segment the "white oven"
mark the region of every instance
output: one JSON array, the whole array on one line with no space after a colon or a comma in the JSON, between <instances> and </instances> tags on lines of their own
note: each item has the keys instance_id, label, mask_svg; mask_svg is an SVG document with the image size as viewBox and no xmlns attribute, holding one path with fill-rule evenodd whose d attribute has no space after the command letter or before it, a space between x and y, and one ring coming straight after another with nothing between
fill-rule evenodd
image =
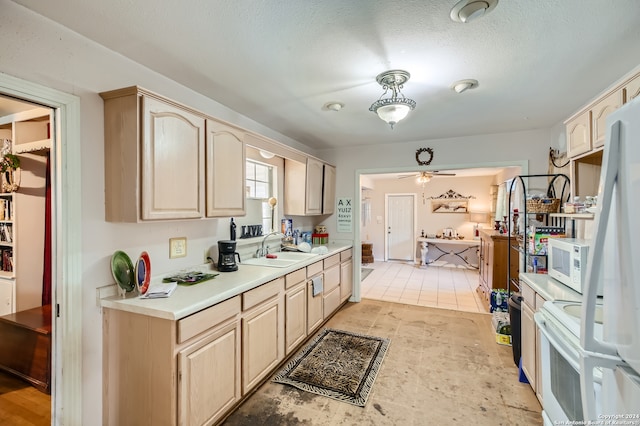
<instances>
[{"instance_id":1,"label":"white oven","mask_svg":"<svg viewBox=\"0 0 640 426\"><path fill-rule=\"evenodd\" d=\"M580 321L579 323L581 304L573 302L555 302L547 301L543 306L534 316L541 333L541 344L540 348L543 409L544 426L553 426L559 424L568 424L572 421L584 421L580 383ZM600 400L602 378L600 374L595 380L596 401Z\"/></svg>"}]
</instances>

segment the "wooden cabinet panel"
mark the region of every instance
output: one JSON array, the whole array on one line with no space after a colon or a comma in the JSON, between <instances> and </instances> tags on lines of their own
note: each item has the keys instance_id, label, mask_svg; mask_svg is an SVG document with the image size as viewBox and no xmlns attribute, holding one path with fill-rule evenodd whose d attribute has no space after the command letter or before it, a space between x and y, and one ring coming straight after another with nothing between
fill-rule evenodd
<instances>
[{"instance_id":1,"label":"wooden cabinet panel","mask_svg":"<svg viewBox=\"0 0 640 426\"><path fill-rule=\"evenodd\" d=\"M142 96L143 139L141 148L142 158L142 219L147 220L158 219L199 218L203 216L204 186L202 180L204 164L204 118L191 113L157 99Z\"/></svg>"},{"instance_id":2,"label":"wooden cabinet panel","mask_svg":"<svg viewBox=\"0 0 640 426\"><path fill-rule=\"evenodd\" d=\"M614 111L620 108L623 103L623 94L622 90L617 90L600 100L591 108L592 128L592 146L596 148L604 145L606 137L607 128L606 121L607 117Z\"/></svg>"},{"instance_id":3,"label":"wooden cabinet panel","mask_svg":"<svg viewBox=\"0 0 640 426\"><path fill-rule=\"evenodd\" d=\"M220 327L205 339L181 351L178 356L180 379L178 396L179 400L179 411L180 425L193 425L212 424L223 416L241 397L240 352L241 354L240 323L237 319L230 323Z\"/></svg>"},{"instance_id":4,"label":"wooden cabinet panel","mask_svg":"<svg viewBox=\"0 0 640 426\"><path fill-rule=\"evenodd\" d=\"M353 262L351 258L341 263L340 270L340 296L341 302L346 301L352 295L353 289Z\"/></svg>"},{"instance_id":5,"label":"wooden cabinet panel","mask_svg":"<svg viewBox=\"0 0 640 426\"><path fill-rule=\"evenodd\" d=\"M133 222L148 220L201 218L204 214L204 161L205 119L193 110L134 86L100 94L104 98L105 132L105 213L106 221Z\"/></svg>"},{"instance_id":6,"label":"wooden cabinet panel","mask_svg":"<svg viewBox=\"0 0 640 426\"><path fill-rule=\"evenodd\" d=\"M573 157L582 154L591 150L592 145L591 140L591 118L590 111L586 111L566 122L567 148L567 153L568 157Z\"/></svg>"},{"instance_id":7,"label":"wooden cabinet panel","mask_svg":"<svg viewBox=\"0 0 640 426\"><path fill-rule=\"evenodd\" d=\"M307 334L307 306L306 283L304 279L288 291L285 296L285 337L286 355L290 354L296 346L306 338Z\"/></svg>"},{"instance_id":8,"label":"wooden cabinet panel","mask_svg":"<svg viewBox=\"0 0 640 426\"><path fill-rule=\"evenodd\" d=\"M306 274L306 268L302 268L298 270L290 273L285 276L285 287L287 290L305 280L307 275Z\"/></svg>"},{"instance_id":9,"label":"wooden cabinet panel","mask_svg":"<svg viewBox=\"0 0 640 426\"><path fill-rule=\"evenodd\" d=\"M321 161L314 158L308 157L305 163L285 158L284 199L284 215L316 215L333 213L335 201L335 168L325 164Z\"/></svg>"},{"instance_id":10,"label":"wooden cabinet panel","mask_svg":"<svg viewBox=\"0 0 640 426\"><path fill-rule=\"evenodd\" d=\"M283 276L246 292L242 296L243 300L242 305L242 309L246 311L247 310L269 299L278 295L283 290L285 278Z\"/></svg>"},{"instance_id":11,"label":"wooden cabinet panel","mask_svg":"<svg viewBox=\"0 0 640 426\"><path fill-rule=\"evenodd\" d=\"M532 388L535 392L536 386L536 325L533 316L534 313L527 303L522 303L521 308L521 346L522 368L527 377Z\"/></svg>"},{"instance_id":12,"label":"wooden cabinet panel","mask_svg":"<svg viewBox=\"0 0 640 426\"><path fill-rule=\"evenodd\" d=\"M234 297L184 318L177 322L177 342L182 343L195 336L207 330L213 326L239 314L241 306L240 302L241 296Z\"/></svg>"},{"instance_id":13,"label":"wooden cabinet panel","mask_svg":"<svg viewBox=\"0 0 640 426\"><path fill-rule=\"evenodd\" d=\"M206 154L206 217L214 217L245 216L245 163L246 159L245 144L243 140L244 132L219 122L210 119L206 121L207 129Z\"/></svg>"},{"instance_id":14,"label":"wooden cabinet panel","mask_svg":"<svg viewBox=\"0 0 640 426\"><path fill-rule=\"evenodd\" d=\"M336 177L336 168L333 166L324 163L324 171L323 187L322 214L333 214L335 210Z\"/></svg>"},{"instance_id":15,"label":"wooden cabinet panel","mask_svg":"<svg viewBox=\"0 0 640 426\"><path fill-rule=\"evenodd\" d=\"M279 296L244 313L242 321L242 372L243 394L247 394L252 389L277 366L284 356L284 320L283 305Z\"/></svg>"},{"instance_id":16,"label":"wooden cabinet panel","mask_svg":"<svg viewBox=\"0 0 640 426\"><path fill-rule=\"evenodd\" d=\"M491 291L494 289L507 289L508 279L507 269L508 257L508 249L512 250L511 255L510 274L513 278L518 276L518 267L519 255L517 251L510 246L516 244L515 239L499 233L498 231L490 230L480 230L481 243L480 248L480 255L479 286L486 300L489 301Z\"/></svg>"},{"instance_id":17,"label":"wooden cabinet panel","mask_svg":"<svg viewBox=\"0 0 640 426\"><path fill-rule=\"evenodd\" d=\"M324 270L324 292L328 292L332 290L340 285L340 267L337 263L329 268Z\"/></svg>"},{"instance_id":18,"label":"wooden cabinet panel","mask_svg":"<svg viewBox=\"0 0 640 426\"><path fill-rule=\"evenodd\" d=\"M313 297L313 288L312 284L309 279L307 282L307 333L310 334L322 323L324 318L323 311L323 294L321 293Z\"/></svg>"},{"instance_id":19,"label":"wooden cabinet panel","mask_svg":"<svg viewBox=\"0 0 640 426\"><path fill-rule=\"evenodd\" d=\"M337 287L332 290L324 292L323 297L323 319L328 319L337 309L340 305L341 300L340 297L340 289L341 288Z\"/></svg>"},{"instance_id":20,"label":"wooden cabinet panel","mask_svg":"<svg viewBox=\"0 0 640 426\"><path fill-rule=\"evenodd\" d=\"M640 73L634 77L625 85L624 89L624 103L628 102L640 95Z\"/></svg>"}]
</instances>

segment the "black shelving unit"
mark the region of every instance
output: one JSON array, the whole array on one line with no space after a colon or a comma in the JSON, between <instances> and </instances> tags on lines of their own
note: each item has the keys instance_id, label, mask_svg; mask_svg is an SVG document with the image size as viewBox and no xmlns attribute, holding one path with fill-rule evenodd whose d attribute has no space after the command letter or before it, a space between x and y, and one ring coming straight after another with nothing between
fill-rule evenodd
<instances>
[{"instance_id":1,"label":"black shelving unit","mask_svg":"<svg viewBox=\"0 0 640 426\"><path fill-rule=\"evenodd\" d=\"M509 190L508 204L509 212L507 223L507 231L509 236L515 232L512 228L514 214L512 203L515 189L519 187L522 190L518 201L522 203L522 209L517 212L523 218L522 223L523 225L521 230L523 239L523 244L521 248L519 244L512 247L522 255L522 261L518 264L526 269L529 258L545 256L547 255L535 255L528 252L527 230L530 224L530 215L536 215L535 220L545 226L561 227L566 230L566 217L553 217L551 213L528 212L526 200L528 184L533 180L546 179L546 197L559 199L561 204L570 200L570 180L568 176L564 174L535 174L531 175L518 175L511 182ZM518 276L512 278L510 268L507 268L508 280L507 282L509 295L513 290L520 291ZM508 255L507 264L511 265L511 256L512 250L508 250Z\"/></svg>"}]
</instances>

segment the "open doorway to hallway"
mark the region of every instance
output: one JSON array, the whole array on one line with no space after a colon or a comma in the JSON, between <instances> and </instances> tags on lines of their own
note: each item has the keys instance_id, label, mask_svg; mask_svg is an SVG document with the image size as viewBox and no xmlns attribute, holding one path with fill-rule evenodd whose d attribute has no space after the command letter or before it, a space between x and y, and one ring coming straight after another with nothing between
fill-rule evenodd
<instances>
[{"instance_id":1,"label":"open doorway to hallway","mask_svg":"<svg viewBox=\"0 0 640 426\"><path fill-rule=\"evenodd\" d=\"M447 262L439 261L422 266L420 237L441 238L450 229L464 241L476 242L476 228L491 228L497 201L497 188L500 183L522 173L522 165L505 165L501 166L440 169L441 174L425 179L419 179L424 175L418 171L387 171L379 173L364 173L360 175L361 220L360 237L363 246L361 259L365 259L365 244L372 254L362 265L359 295L364 298L472 312L489 313L489 307L478 292L479 280L477 261L467 262L448 255ZM386 254L388 211L385 201L389 194L413 194L416 200L415 227L414 234L410 236L412 253L409 260L394 261ZM486 217L486 223L473 223L470 213L482 213L474 216ZM442 208L443 200L455 202L455 209Z\"/></svg>"}]
</instances>

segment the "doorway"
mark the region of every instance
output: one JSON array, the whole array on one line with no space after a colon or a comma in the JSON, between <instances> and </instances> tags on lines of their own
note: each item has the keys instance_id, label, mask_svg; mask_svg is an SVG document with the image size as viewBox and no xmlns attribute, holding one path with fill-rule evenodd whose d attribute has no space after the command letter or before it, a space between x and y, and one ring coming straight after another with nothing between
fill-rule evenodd
<instances>
[{"instance_id":1,"label":"doorway","mask_svg":"<svg viewBox=\"0 0 640 426\"><path fill-rule=\"evenodd\" d=\"M78 97L23 80L0 72L0 94L54 110L51 128L51 197L52 201L51 222L52 289L51 300L54 314L52 320L52 345L51 424L82 424L82 245L81 188L80 101ZM64 370L64 381L61 375Z\"/></svg>"},{"instance_id":2,"label":"doorway","mask_svg":"<svg viewBox=\"0 0 640 426\"><path fill-rule=\"evenodd\" d=\"M386 230L387 234L386 243L387 260L403 260L405 261L414 259L416 229L415 222L416 213L415 194L388 194L385 196L386 212Z\"/></svg>"}]
</instances>

